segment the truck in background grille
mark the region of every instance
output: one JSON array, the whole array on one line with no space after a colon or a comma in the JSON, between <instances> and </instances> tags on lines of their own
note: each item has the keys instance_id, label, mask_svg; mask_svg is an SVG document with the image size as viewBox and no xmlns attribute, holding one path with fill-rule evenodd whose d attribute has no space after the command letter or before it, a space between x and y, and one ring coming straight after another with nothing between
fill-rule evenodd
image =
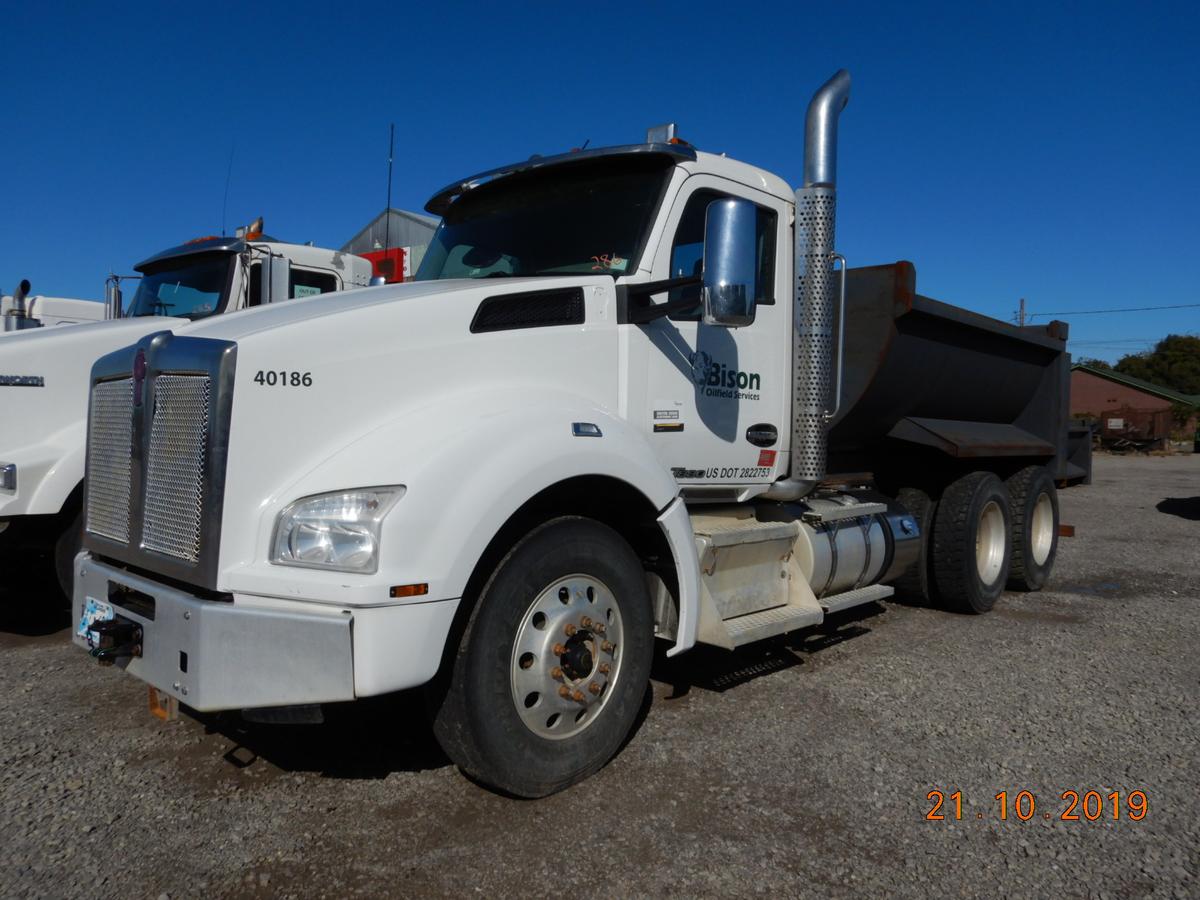
<instances>
[{"instance_id":1,"label":"truck in background grille","mask_svg":"<svg viewBox=\"0 0 1200 900\"><path fill-rule=\"evenodd\" d=\"M98 383L92 388L85 476L90 486L84 527L89 531L123 543L129 542L132 462L131 452L133 418L132 377Z\"/></svg>"}]
</instances>

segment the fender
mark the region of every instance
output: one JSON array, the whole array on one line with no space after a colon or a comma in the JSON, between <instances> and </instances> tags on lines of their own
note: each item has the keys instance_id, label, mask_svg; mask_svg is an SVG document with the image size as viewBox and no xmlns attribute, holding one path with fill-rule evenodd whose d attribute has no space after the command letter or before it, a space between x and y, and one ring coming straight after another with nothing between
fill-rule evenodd
<instances>
[{"instance_id":1,"label":"fender","mask_svg":"<svg viewBox=\"0 0 1200 900\"><path fill-rule=\"evenodd\" d=\"M6 462L16 463L18 470L18 491L16 495L0 493L0 516L9 517L23 515L55 515L60 513L71 494L83 481L85 466L85 423L79 419L34 446L27 446L0 453Z\"/></svg>"},{"instance_id":2,"label":"fender","mask_svg":"<svg viewBox=\"0 0 1200 900\"><path fill-rule=\"evenodd\" d=\"M64 440L55 439L55 446L68 448L48 469L30 500L29 513L59 513L74 490L82 484L85 472L86 445L86 430L83 422L78 422L63 431Z\"/></svg>"},{"instance_id":3,"label":"fender","mask_svg":"<svg viewBox=\"0 0 1200 900\"><path fill-rule=\"evenodd\" d=\"M281 578L293 583L283 586L287 594L344 604L380 604L388 602L386 584L428 583L428 599L460 598L488 544L517 510L542 490L573 477L599 475L621 480L638 490L655 509L675 559L681 591L680 628L675 653L689 647L695 638L698 569L689 521L674 480L656 456L648 441L624 420L591 399L559 391L524 387L519 393L501 389L439 396L353 441L265 500L257 527L257 558L228 571L227 590L264 593L270 583L278 592ZM304 496L347 488L402 484L407 490L384 522L379 572L370 578L266 565L275 520L284 506ZM597 425L600 436L575 436L574 423ZM441 424L415 433L413 422ZM223 543L223 549L236 551L237 543Z\"/></svg>"}]
</instances>

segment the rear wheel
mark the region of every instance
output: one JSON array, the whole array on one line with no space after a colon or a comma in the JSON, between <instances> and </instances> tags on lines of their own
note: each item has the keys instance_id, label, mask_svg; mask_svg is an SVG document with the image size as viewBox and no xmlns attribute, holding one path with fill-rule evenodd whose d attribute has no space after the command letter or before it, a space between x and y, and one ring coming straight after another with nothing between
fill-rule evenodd
<instances>
[{"instance_id":1,"label":"rear wheel","mask_svg":"<svg viewBox=\"0 0 1200 900\"><path fill-rule=\"evenodd\" d=\"M899 489L896 500L906 508L917 522L920 530L921 549L918 559L893 584L898 594L913 600L928 602L934 600L930 574L930 550L932 537L931 533L936 504L929 494L920 489L907 487Z\"/></svg>"},{"instance_id":2,"label":"rear wheel","mask_svg":"<svg viewBox=\"0 0 1200 900\"><path fill-rule=\"evenodd\" d=\"M1048 470L1043 466L1031 466L1019 471L1008 479L1007 484L1012 506L1012 550L1008 586L1013 590L1036 591L1043 587L1053 567L1058 543L1059 511L1056 487Z\"/></svg>"},{"instance_id":3,"label":"rear wheel","mask_svg":"<svg viewBox=\"0 0 1200 900\"><path fill-rule=\"evenodd\" d=\"M472 777L501 791L524 797L541 797L562 789L593 774L615 754L632 729L646 692L653 650L653 620L642 565L628 544L613 530L594 520L561 517L537 528L518 543L500 563L482 591L454 657L448 685L435 705L434 730L446 754Z\"/></svg>"},{"instance_id":4,"label":"rear wheel","mask_svg":"<svg viewBox=\"0 0 1200 900\"><path fill-rule=\"evenodd\" d=\"M988 472L973 472L957 480L947 487L939 501L934 520L932 554L934 579L940 600L948 607L962 612L981 613L990 610L1005 587L1010 565L1011 519L1009 497L1004 484L995 474Z\"/></svg>"}]
</instances>

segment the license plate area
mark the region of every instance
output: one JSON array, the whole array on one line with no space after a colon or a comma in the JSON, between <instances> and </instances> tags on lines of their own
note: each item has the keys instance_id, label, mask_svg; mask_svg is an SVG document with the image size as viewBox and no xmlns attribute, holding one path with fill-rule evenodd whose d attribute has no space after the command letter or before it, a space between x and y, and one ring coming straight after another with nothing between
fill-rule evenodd
<instances>
[{"instance_id":1,"label":"license plate area","mask_svg":"<svg viewBox=\"0 0 1200 900\"><path fill-rule=\"evenodd\" d=\"M111 604L87 596L76 631L77 636L84 640L90 652L99 648L100 633L92 629L95 623L113 620L116 612Z\"/></svg>"},{"instance_id":2,"label":"license plate area","mask_svg":"<svg viewBox=\"0 0 1200 900\"><path fill-rule=\"evenodd\" d=\"M85 600L76 634L86 645L90 654L103 664L111 664L120 659L138 658L142 656L144 635L142 624L117 614L117 610L113 605L88 596Z\"/></svg>"}]
</instances>

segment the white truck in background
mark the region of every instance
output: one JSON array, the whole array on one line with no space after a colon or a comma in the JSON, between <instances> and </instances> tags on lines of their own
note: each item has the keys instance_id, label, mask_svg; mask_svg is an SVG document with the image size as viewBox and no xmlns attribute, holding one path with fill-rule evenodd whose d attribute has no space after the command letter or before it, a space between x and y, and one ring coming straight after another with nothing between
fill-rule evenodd
<instances>
[{"instance_id":1,"label":"white truck in background","mask_svg":"<svg viewBox=\"0 0 1200 900\"><path fill-rule=\"evenodd\" d=\"M106 319L106 307L102 303L88 300L37 295L30 295L31 286L29 280L22 280L13 294L0 297L0 336L35 328L96 322Z\"/></svg>"},{"instance_id":2,"label":"white truck in background","mask_svg":"<svg viewBox=\"0 0 1200 900\"><path fill-rule=\"evenodd\" d=\"M94 360L147 334L175 329L183 324L275 302L368 286L373 268L367 259L334 250L286 242L241 228L237 237L201 237L154 255L135 267L141 276L127 309L122 310L120 291L110 279L109 313L115 318L61 329L37 328L19 331L0 339L0 547L9 552L26 548L45 556L52 550L55 572L65 594L69 597L71 561L79 545L89 374Z\"/></svg>"},{"instance_id":3,"label":"white truck in background","mask_svg":"<svg viewBox=\"0 0 1200 900\"><path fill-rule=\"evenodd\" d=\"M850 88L843 71L819 90L808 109L803 186L667 136L646 143L535 158L454 182L425 206L443 218L414 282L262 309L148 336L96 362L91 378L83 552L75 559L75 643L149 684L161 701L206 711L314 705L427 686L436 737L450 758L480 781L519 796L544 796L591 775L622 747L645 699L656 637L673 657L701 643L729 649L819 623L827 614L891 596L895 584L971 613L989 610L1006 586L1036 591L1051 573L1058 535L1056 479L1065 476L1068 358L1063 324L1021 329L916 294L913 265L835 268L836 125Z\"/></svg>"}]
</instances>

